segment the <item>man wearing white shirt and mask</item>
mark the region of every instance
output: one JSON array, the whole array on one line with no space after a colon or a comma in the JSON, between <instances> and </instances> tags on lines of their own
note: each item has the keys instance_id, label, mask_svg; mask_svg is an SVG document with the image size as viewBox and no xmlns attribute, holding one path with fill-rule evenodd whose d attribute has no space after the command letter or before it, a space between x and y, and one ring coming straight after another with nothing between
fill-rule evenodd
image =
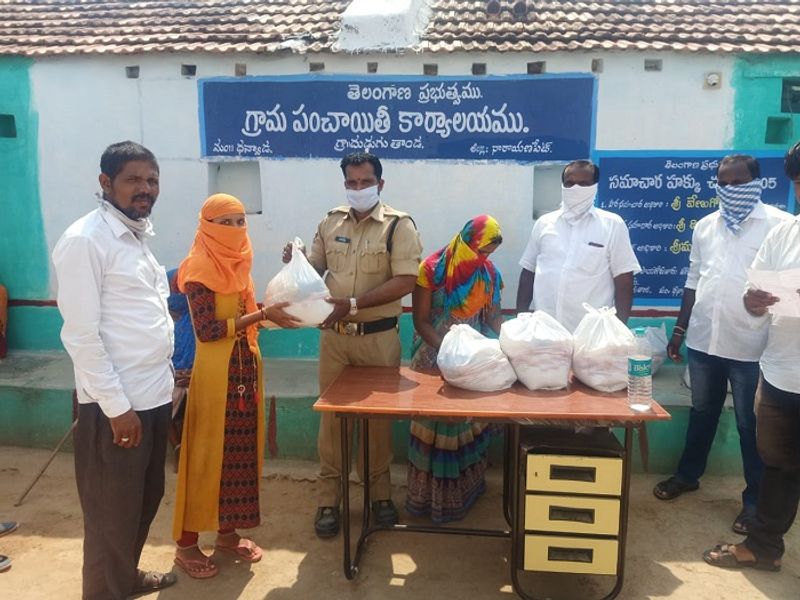
<instances>
[{"instance_id":1,"label":"man wearing white shirt and mask","mask_svg":"<svg viewBox=\"0 0 800 600\"><path fill-rule=\"evenodd\" d=\"M771 314L768 308L781 300L767 291L749 287L744 297L744 306L751 317L753 328L768 330L766 346L760 359L761 377L756 405L758 450L764 463L764 470L760 485L756 515L751 521L748 536L741 544L721 544L703 554L707 563L725 568L751 567L774 571L779 571L784 550L783 537L794 522L800 500L800 377L797 370L800 363L800 318ZM760 248L752 264L752 269L775 271L800 269L800 215L792 219L784 220L770 231ZM796 143L786 154L784 165L786 174L793 182L796 201L800 201L800 143Z\"/></svg>"},{"instance_id":2,"label":"man wearing white shirt and mask","mask_svg":"<svg viewBox=\"0 0 800 600\"><path fill-rule=\"evenodd\" d=\"M99 181L103 192L99 207L71 224L56 244L52 255L58 281L58 306L64 320L61 338L73 362L79 406L78 424L74 436L76 481L84 517L83 600L118 600L166 587L176 582L174 573L147 572L137 569L140 555L164 491L164 468L168 428L171 416L173 328L167 304L169 289L164 269L150 252L146 240L154 234L149 216L159 193L159 168L153 153L135 142L122 142L109 146L101 156Z\"/></svg>"},{"instance_id":3,"label":"man wearing white shirt and mask","mask_svg":"<svg viewBox=\"0 0 800 600\"><path fill-rule=\"evenodd\" d=\"M655 485L654 494L659 499L668 500L699 488L699 479L704 472L730 381L746 485L742 495L742 510L732 523L735 533L746 534L750 520L755 513L763 465L756 448L756 420L754 402L759 370L758 361L765 343L767 331L749 328L750 319L741 301L741 293L746 281L746 271L771 228L792 217L785 212L761 202L761 182L758 162L748 155L730 155L721 160L717 174L720 209L700 220L693 231L690 265L680 311L667 349L670 359L681 361L680 348L685 334L688 351L688 366L691 383L692 403L684 450L674 476Z\"/></svg>"},{"instance_id":4,"label":"man wearing white shirt and mask","mask_svg":"<svg viewBox=\"0 0 800 600\"><path fill-rule=\"evenodd\" d=\"M332 296L333 312L321 325L319 379L320 392L324 391L347 365L364 366L399 366L401 353L398 331L398 318L402 311L401 298L413 290L417 279L422 247L413 221L409 216L382 203L380 197L384 184L381 161L369 153L354 153L344 157L340 164L344 179L344 195L348 204L332 209L318 226L308 257L310 263L324 278ZM321 413L318 439L320 466L318 508L314 522L316 534L320 537L334 537L339 531L341 490L340 481L342 468L349 472L350 465L340 465L341 421L329 413ZM389 468L392 458L391 421L386 418L370 421L370 483L375 519L381 526L397 523L398 513L391 499ZM291 245L287 245L283 259L289 262ZM359 452L359 476L364 478Z\"/></svg>"},{"instance_id":5,"label":"man wearing white shirt and mask","mask_svg":"<svg viewBox=\"0 0 800 600\"><path fill-rule=\"evenodd\" d=\"M594 206L598 186L599 170L591 161L577 160L567 165L562 174L562 205L560 209L544 215L535 222L530 238L519 264L522 268L519 279L516 309L519 313L531 310L543 310L555 318L570 331L574 332L585 313L583 304L587 303L595 307L614 306L621 321L626 323L630 314L633 296L633 275L641 270L632 248L628 229L620 216Z\"/></svg>"}]
</instances>

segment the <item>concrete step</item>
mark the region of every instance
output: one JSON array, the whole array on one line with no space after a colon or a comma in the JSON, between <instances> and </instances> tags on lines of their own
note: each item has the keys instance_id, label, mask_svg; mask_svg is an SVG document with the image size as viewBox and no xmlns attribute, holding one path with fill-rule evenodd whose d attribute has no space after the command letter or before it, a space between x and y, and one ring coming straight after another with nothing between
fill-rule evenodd
<instances>
[{"instance_id":1,"label":"concrete step","mask_svg":"<svg viewBox=\"0 0 800 600\"><path fill-rule=\"evenodd\" d=\"M0 362L0 445L52 448L68 429L72 419L71 397L74 384L71 361L65 352L26 352L16 351ZM318 360L314 358L265 358L264 363L267 399L275 398L278 429L279 457L316 461L316 444L319 416L311 407L318 396ZM674 467L682 449L690 403L690 391L682 381L683 366L667 363L654 378L654 394L658 402L667 408L673 416L673 421L649 425L651 471L670 472ZM732 411L725 410L721 419L716 442L709 461L709 470L719 474L739 473L741 469L737 432ZM395 421L393 428L393 444L396 462L405 462L408 439L408 421ZM502 449L498 438L492 448L492 460L498 461ZM64 449L71 449L68 442Z\"/></svg>"}]
</instances>

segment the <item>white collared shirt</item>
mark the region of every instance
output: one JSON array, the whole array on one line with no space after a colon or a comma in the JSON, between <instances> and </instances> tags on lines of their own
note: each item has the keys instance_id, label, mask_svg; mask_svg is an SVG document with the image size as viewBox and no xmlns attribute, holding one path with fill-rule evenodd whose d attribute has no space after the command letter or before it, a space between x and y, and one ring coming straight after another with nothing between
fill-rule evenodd
<instances>
[{"instance_id":1,"label":"white collared shirt","mask_svg":"<svg viewBox=\"0 0 800 600\"><path fill-rule=\"evenodd\" d=\"M766 347L761 355L760 364L764 377L771 385L782 390L793 393L800 393L800 318L777 316L768 313L764 317L752 319L762 325L769 323ZM800 215L794 219L782 222L770 231L760 248L752 264L752 269L767 270L783 270L800 268Z\"/></svg>"},{"instance_id":2,"label":"white collared shirt","mask_svg":"<svg viewBox=\"0 0 800 600\"><path fill-rule=\"evenodd\" d=\"M118 416L131 409L138 411L151 409L171 402L173 379L170 360L174 344L173 323L166 304L169 291L165 270L157 261L143 240L138 239L121 221L108 211L97 209L71 224L54 247L53 256L58 282L58 306L64 321L60 337L73 362L79 403L96 402L108 418Z\"/></svg>"},{"instance_id":3,"label":"white collared shirt","mask_svg":"<svg viewBox=\"0 0 800 600\"><path fill-rule=\"evenodd\" d=\"M766 341L766 330L753 329L742 301L742 291L746 282L746 271L772 227L791 217L788 213L759 202L748 217L741 224L741 231L736 235L728 229L718 210L698 221L693 232L689 271L685 287L697 291L686 335L686 343L689 348L708 354L738 361L758 361Z\"/></svg>"},{"instance_id":4,"label":"white collared shirt","mask_svg":"<svg viewBox=\"0 0 800 600\"><path fill-rule=\"evenodd\" d=\"M621 217L613 213L594 207L572 224L564 217L561 209L543 215L535 223L528 243L519 264L525 269L535 273L532 310L543 310L555 318L573 333L586 312L582 305L586 302L596 308L614 305L615 290L613 278L625 273L641 271L632 248L627 227Z\"/></svg>"}]
</instances>

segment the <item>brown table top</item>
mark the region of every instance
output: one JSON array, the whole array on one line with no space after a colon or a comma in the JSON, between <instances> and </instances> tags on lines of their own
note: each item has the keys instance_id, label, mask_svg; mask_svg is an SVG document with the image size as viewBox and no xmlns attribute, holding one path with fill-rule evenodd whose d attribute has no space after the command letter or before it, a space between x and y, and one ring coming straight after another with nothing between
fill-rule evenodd
<instances>
[{"instance_id":1,"label":"brown table top","mask_svg":"<svg viewBox=\"0 0 800 600\"><path fill-rule=\"evenodd\" d=\"M474 392L452 386L443 380L437 372L418 372L405 367L360 367L348 366L322 394L314 406L314 410L357 416L383 416L401 418L414 418L443 417L492 421L583 421L607 424L622 424L671 419L670 415L654 401L650 412L637 413L627 407L627 392L603 393L594 390L575 380L568 389L555 391L530 391L518 382L511 388L497 392Z\"/></svg>"}]
</instances>

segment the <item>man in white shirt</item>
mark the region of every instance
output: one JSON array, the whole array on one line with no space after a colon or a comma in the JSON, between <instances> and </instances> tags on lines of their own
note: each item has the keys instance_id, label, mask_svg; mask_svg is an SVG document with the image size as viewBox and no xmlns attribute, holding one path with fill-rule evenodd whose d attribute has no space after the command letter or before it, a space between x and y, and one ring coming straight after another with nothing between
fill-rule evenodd
<instances>
[{"instance_id":1,"label":"man in white shirt","mask_svg":"<svg viewBox=\"0 0 800 600\"><path fill-rule=\"evenodd\" d=\"M64 320L61 339L74 364L79 413L74 438L76 480L84 518L83 600L122 600L131 595L161 589L177 581L173 573L146 572L138 569L140 555L164 491L164 468L168 428L171 416L173 327L167 304L169 289L164 270L147 247L146 239L154 234L148 218L159 193L159 168L153 153L133 141L110 145L101 156L99 181L103 192L99 207L71 224L54 247L53 256L58 282L58 306Z\"/></svg>"},{"instance_id":2,"label":"man in white shirt","mask_svg":"<svg viewBox=\"0 0 800 600\"><path fill-rule=\"evenodd\" d=\"M599 169L591 161L577 160L567 165L562 174L562 205L560 209L544 215L535 222L530 238L519 264L522 268L519 279L516 308L518 313L530 310L533 299L533 310L543 310L555 318L573 333L585 313L583 302L595 307L614 306L621 321L626 323L631 311L633 296L633 275L641 270L632 248L628 229L620 216L595 207L599 176Z\"/></svg>"},{"instance_id":3,"label":"man in white shirt","mask_svg":"<svg viewBox=\"0 0 800 600\"><path fill-rule=\"evenodd\" d=\"M766 340L766 331L749 328L749 318L741 301L741 291L746 281L746 271L772 227L791 217L785 212L762 203L759 164L754 158L744 155L729 155L720 162L717 175L720 209L700 220L693 231L689 273L685 285L680 312L667 349L671 360L681 361L680 347L685 333L692 395L692 404L684 449L675 475L655 485L654 494L659 499L668 500L699 488L699 479L704 472L730 381L746 484L742 496L743 508L732 524L735 533L746 534L749 522L755 512L763 466L756 447L756 419L753 406L758 380L758 360Z\"/></svg>"},{"instance_id":4,"label":"man in white shirt","mask_svg":"<svg viewBox=\"0 0 800 600\"><path fill-rule=\"evenodd\" d=\"M760 359L761 376L757 406L757 444L764 466L755 518L751 520L749 535L741 544L721 544L703 554L709 564L726 568L752 567L774 571L779 570L784 549L783 537L793 524L800 500L800 376L797 369L800 364L800 318L770 314L767 309L780 300L767 290L747 289L743 304L753 320L753 326L768 329L767 345ZM779 270L800 269L800 215L776 226L767 236L752 265L753 270ZM787 152L784 165L786 173L794 185L795 198L800 202L800 142Z\"/></svg>"}]
</instances>

